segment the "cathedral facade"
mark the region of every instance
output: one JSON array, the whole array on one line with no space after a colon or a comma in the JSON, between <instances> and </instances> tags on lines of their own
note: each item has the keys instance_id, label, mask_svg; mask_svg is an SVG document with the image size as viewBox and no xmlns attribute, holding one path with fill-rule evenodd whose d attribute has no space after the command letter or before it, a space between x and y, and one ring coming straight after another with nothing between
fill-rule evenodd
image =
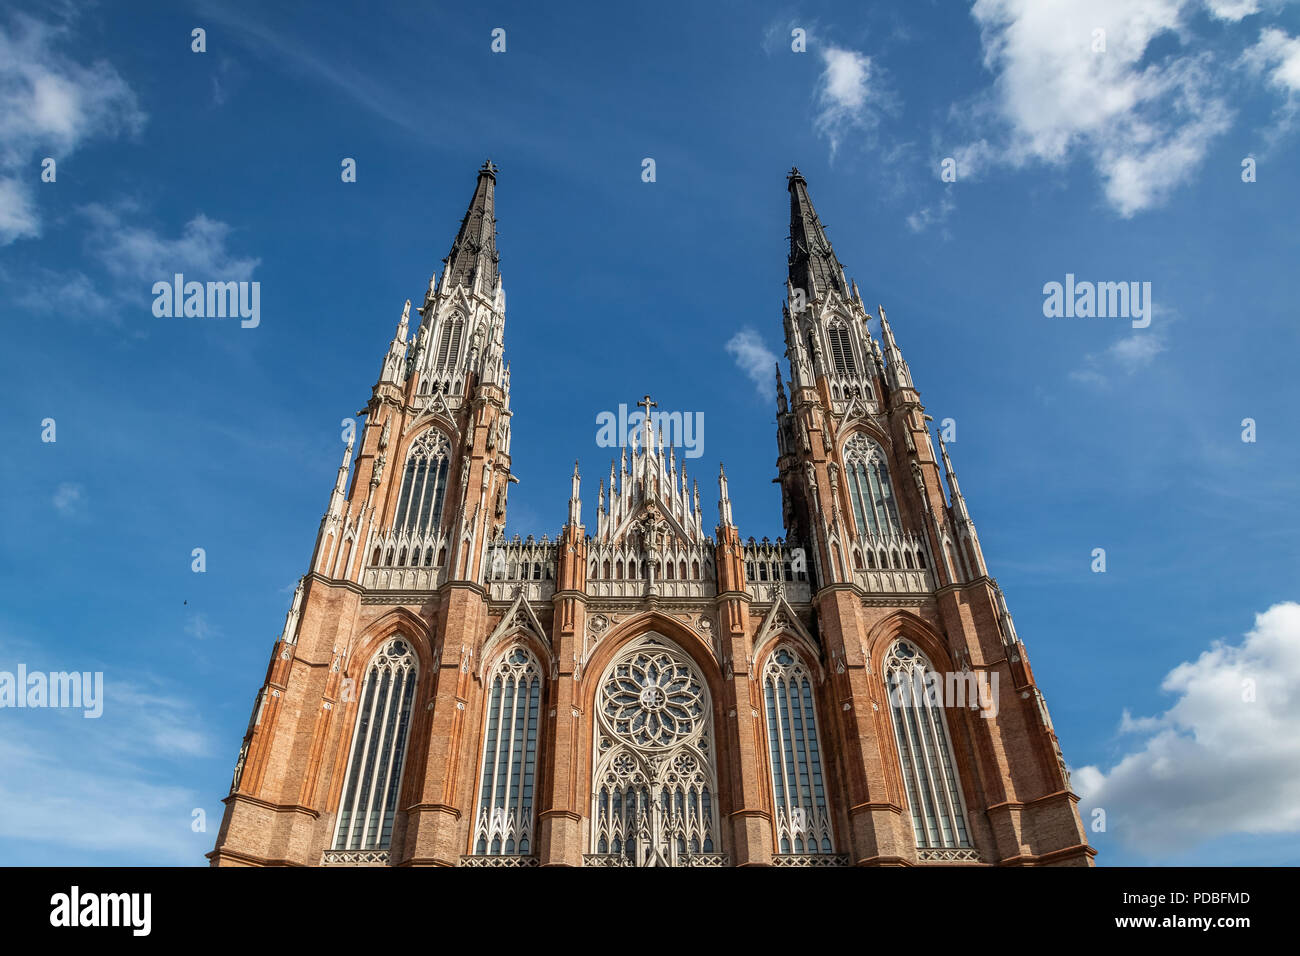
<instances>
[{"instance_id":1,"label":"cathedral facade","mask_svg":"<svg viewBox=\"0 0 1300 956\"><path fill-rule=\"evenodd\" d=\"M512 473L510 371L504 357L505 301L496 246L494 165L485 164L441 275L430 282L414 332L409 300L383 360L356 446L349 440L313 550L252 711L211 861L213 865L655 866L1090 865L1092 860L1058 741L1001 591L991 576L941 434L938 443L883 308L872 316L836 258L797 169L788 176L791 234L784 322L788 376L775 369L778 465L786 538L745 541L734 523L726 476L719 468L717 521L704 522L698 483L689 481L649 396L636 432L600 482L594 524L585 525L576 464L566 523L553 540L503 536Z\"/></svg>"}]
</instances>

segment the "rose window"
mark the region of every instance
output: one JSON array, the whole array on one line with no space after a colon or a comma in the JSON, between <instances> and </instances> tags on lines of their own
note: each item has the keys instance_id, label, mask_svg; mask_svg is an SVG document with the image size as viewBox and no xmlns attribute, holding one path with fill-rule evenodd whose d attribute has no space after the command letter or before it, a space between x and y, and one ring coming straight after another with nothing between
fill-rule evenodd
<instances>
[{"instance_id":1,"label":"rose window","mask_svg":"<svg viewBox=\"0 0 1300 956\"><path fill-rule=\"evenodd\" d=\"M687 664L659 651L646 650L617 665L606 680L603 690L605 715L613 732L626 741L641 748L660 748L669 747L692 736L701 725L704 716L703 689L698 679Z\"/></svg>"}]
</instances>

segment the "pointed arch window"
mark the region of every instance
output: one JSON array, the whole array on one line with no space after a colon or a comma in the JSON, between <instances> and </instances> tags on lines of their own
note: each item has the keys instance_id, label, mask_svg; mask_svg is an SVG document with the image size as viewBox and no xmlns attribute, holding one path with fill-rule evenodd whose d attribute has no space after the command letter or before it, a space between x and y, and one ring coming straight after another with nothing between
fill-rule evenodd
<instances>
[{"instance_id":1,"label":"pointed arch window","mask_svg":"<svg viewBox=\"0 0 1300 956\"><path fill-rule=\"evenodd\" d=\"M847 330L843 325L835 324L828 329L828 334L834 367L837 374L843 376L857 375L856 366Z\"/></svg>"},{"instance_id":2,"label":"pointed arch window","mask_svg":"<svg viewBox=\"0 0 1300 956\"><path fill-rule=\"evenodd\" d=\"M333 848L341 850L389 849L401 780L417 676L417 666L413 648L403 636L397 634L375 654L366 670L342 797L340 803Z\"/></svg>"},{"instance_id":3,"label":"pointed arch window","mask_svg":"<svg viewBox=\"0 0 1300 956\"><path fill-rule=\"evenodd\" d=\"M440 525L446 491L450 451L450 443L440 431L429 429L414 442L408 454L395 517L394 529L419 534L437 530Z\"/></svg>"},{"instance_id":4,"label":"pointed arch window","mask_svg":"<svg viewBox=\"0 0 1300 956\"><path fill-rule=\"evenodd\" d=\"M592 799L591 849L594 854L617 856L634 866L682 866L717 853L718 825L711 705L707 684L689 656L662 636L652 633L633 642L616 656L603 674L597 694Z\"/></svg>"},{"instance_id":5,"label":"pointed arch window","mask_svg":"<svg viewBox=\"0 0 1300 956\"><path fill-rule=\"evenodd\" d=\"M833 852L832 831L823 777L811 675L793 649L782 646L773 651L764 668L764 696L777 831L777 852L783 854L816 854Z\"/></svg>"},{"instance_id":6,"label":"pointed arch window","mask_svg":"<svg viewBox=\"0 0 1300 956\"><path fill-rule=\"evenodd\" d=\"M439 340L435 368L440 370L449 369L455 366L458 360L464 324L463 319L460 313L456 313L444 322Z\"/></svg>"},{"instance_id":7,"label":"pointed arch window","mask_svg":"<svg viewBox=\"0 0 1300 956\"><path fill-rule=\"evenodd\" d=\"M901 525L884 453L879 444L860 432L851 438L845 447L845 466L853 509L859 532L864 535L887 536L900 533Z\"/></svg>"},{"instance_id":8,"label":"pointed arch window","mask_svg":"<svg viewBox=\"0 0 1300 956\"><path fill-rule=\"evenodd\" d=\"M534 792L541 685L541 670L534 656L522 647L515 647L503 656L494 669L487 702L482 777L476 823L474 855L530 855L534 846Z\"/></svg>"},{"instance_id":9,"label":"pointed arch window","mask_svg":"<svg viewBox=\"0 0 1300 956\"><path fill-rule=\"evenodd\" d=\"M963 801L959 786L942 704L942 681L920 649L908 641L899 640L889 649L884 662L884 674L890 702L891 717L918 848L971 847Z\"/></svg>"}]
</instances>

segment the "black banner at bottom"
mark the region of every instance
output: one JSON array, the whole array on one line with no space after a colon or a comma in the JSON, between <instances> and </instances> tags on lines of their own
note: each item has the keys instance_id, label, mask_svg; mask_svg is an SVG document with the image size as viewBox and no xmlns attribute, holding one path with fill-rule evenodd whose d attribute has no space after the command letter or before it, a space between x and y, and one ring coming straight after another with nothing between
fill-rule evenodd
<instances>
[{"instance_id":1,"label":"black banner at bottom","mask_svg":"<svg viewBox=\"0 0 1300 956\"><path fill-rule=\"evenodd\" d=\"M804 869L636 871L483 868L404 870L370 867L242 870L57 867L1 869L0 918L8 943L38 937L131 945L140 941L338 944L427 933L430 946L458 942L466 932L472 945L555 945L563 936L578 944L615 935L627 944L646 945L661 931L695 949L714 940L729 947L750 938L766 948L784 939L801 940L804 948L822 932L860 934L864 948L893 937L940 936L947 944L987 946L1028 931L1049 930L1085 942L1106 937L1184 942L1190 934L1227 946L1256 930L1286 931L1294 869L1177 868L1011 869L990 868Z\"/></svg>"}]
</instances>

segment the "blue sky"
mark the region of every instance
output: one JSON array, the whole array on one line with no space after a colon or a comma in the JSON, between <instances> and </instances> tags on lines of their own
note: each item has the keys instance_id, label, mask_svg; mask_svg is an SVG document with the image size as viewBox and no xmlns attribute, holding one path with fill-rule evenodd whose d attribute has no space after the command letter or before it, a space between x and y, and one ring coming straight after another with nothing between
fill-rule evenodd
<instances>
[{"instance_id":1,"label":"blue sky","mask_svg":"<svg viewBox=\"0 0 1300 956\"><path fill-rule=\"evenodd\" d=\"M664 409L704 412L704 457L690 462L710 517L722 460L743 536L780 535L770 354L780 354L788 210L784 173L798 164L841 260L869 303L884 303L929 414L958 422L952 453L993 574L1005 589L1087 809L1106 809L1106 831L1091 833L1102 863L1300 863L1300 610L1296 422L1297 106L1300 102L1300 8L1282 0L919 1L831 4L465 5L238 4L10 5L0 15L0 361L7 402L1 421L0 669L104 671L108 701L98 721L69 710L0 710L0 863L199 864L213 844L240 739L297 577L303 573L340 457L340 423L365 404L406 297L418 300L448 249L485 157L499 164L498 213L514 415L510 532L554 535L565 521L571 462L581 459L588 521L609 453L595 445L595 415L650 392ZM261 282L261 324L154 317L151 284L173 274ZM1043 316L1043 285L1065 279L1151 282L1153 322ZM341 182L342 158L357 160L357 182ZM206 53L191 52L192 28L206 29ZM490 51L493 28L506 30L506 52ZM43 158L56 159L55 182L40 181ZM1106 573L1093 573L1093 548L1106 549ZM195 547L206 549L207 571L190 570ZM944 158L955 159L957 182L940 179ZM56 420L56 442L41 441L44 419Z\"/></svg>"}]
</instances>

